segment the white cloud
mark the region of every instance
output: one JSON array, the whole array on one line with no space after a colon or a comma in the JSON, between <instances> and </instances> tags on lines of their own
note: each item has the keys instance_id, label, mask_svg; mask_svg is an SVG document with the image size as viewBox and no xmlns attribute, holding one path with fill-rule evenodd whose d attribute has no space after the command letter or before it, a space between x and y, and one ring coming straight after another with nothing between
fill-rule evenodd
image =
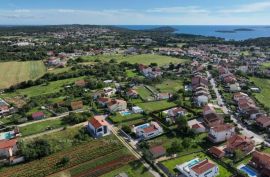
<instances>
[{"instance_id":1,"label":"white cloud","mask_svg":"<svg viewBox=\"0 0 270 177\"><path fill-rule=\"evenodd\" d=\"M206 10L196 6L180 6L176 7L172 7L160 8L155 8L146 10L146 12L153 13L177 13L175 14L180 13L208 13L208 10Z\"/></svg>"},{"instance_id":2,"label":"white cloud","mask_svg":"<svg viewBox=\"0 0 270 177\"><path fill-rule=\"evenodd\" d=\"M260 12L269 11L270 6L270 2L256 2L258 3L247 4L234 8L228 9L224 9L218 11L221 13L255 13Z\"/></svg>"}]
</instances>

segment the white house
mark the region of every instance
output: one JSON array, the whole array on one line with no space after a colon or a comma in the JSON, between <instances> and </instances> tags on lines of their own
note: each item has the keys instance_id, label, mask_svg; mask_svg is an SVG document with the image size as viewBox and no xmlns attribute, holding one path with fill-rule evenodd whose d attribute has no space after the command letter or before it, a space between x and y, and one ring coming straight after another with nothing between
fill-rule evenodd
<instances>
[{"instance_id":1,"label":"white house","mask_svg":"<svg viewBox=\"0 0 270 177\"><path fill-rule=\"evenodd\" d=\"M115 88L107 87L103 89L104 93L105 96L109 97L115 94L116 93L116 89Z\"/></svg>"},{"instance_id":2,"label":"white house","mask_svg":"<svg viewBox=\"0 0 270 177\"><path fill-rule=\"evenodd\" d=\"M201 123L196 123L192 125L191 126L190 128L194 130L195 133L201 133L206 132L206 130L205 126Z\"/></svg>"},{"instance_id":3,"label":"white house","mask_svg":"<svg viewBox=\"0 0 270 177\"><path fill-rule=\"evenodd\" d=\"M10 140L1 140L0 143L0 157L9 158L14 156L18 150L17 145L17 139L12 139Z\"/></svg>"},{"instance_id":4,"label":"white house","mask_svg":"<svg viewBox=\"0 0 270 177\"><path fill-rule=\"evenodd\" d=\"M152 138L159 135L163 133L163 130L161 126L156 122L152 122L144 124L134 127L134 131L139 138L143 139L147 139Z\"/></svg>"},{"instance_id":5,"label":"white house","mask_svg":"<svg viewBox=\"0 0 270 177\"><path fill-rule=\"evenodd\" d=\"M116 99L112 99L111 101L107 103L108 110L111 112L114 112L123 111L127 109L127 102L123 100Z\"/></svg>"},{"instance_id":6,"label":"white house","mask_svg":"<svg viewBox=\"0 0 270 177\"><path fill-rule=\"evenodd\" d=\"M136 114L138 113L142 113L143 111L143 109L137 106L133 106L135 107L132 107L132 111Z\"/></svg>"},{"instance_id":7,"label":"white house","mask_svg":"<svg viewBox=\"0 0 270 177\"><path fill-rule=\"evenodd\" d=\"M235 127L231 124L223 124L213 127L211 127L209 132L208 135L208 139L214 143L217 143L225 141L230 138L234 135L235 135Z\"/></svg>"},{"instance_id":8,"label":"white house","mask_svg":"<svg viewBox=\"0 0 270 177\"><path fill-rule=\"evenodd\" d=\"M208 102L208 96L205 95L201 95L196 97L196 101L198 106L203 106L207 104Z\"/></svg>"},{"instance_id":9,"label":"white house","mask_svg":"<svg viewBox=\"0 0 270 177\"><path fill-rule=\"evenodd\" d=\"M237 83L231 84L229 85L231 93L232 92L239 92L241 89L239 85L239 83L235 82Z\"/></svg>"},{"instance_id":10,"label":"white house","mask_svg":"<svg viewBox=\"0 0 270 177\"><path fill-rule=\"evenodd\" d=\"M105 119L105 116L95 116L88 121L87 130L95 137L102 137L110 134L110 130L109 129L108 124Z\"/></svg>"},{"instance_id":11,"label":"white house","mask_svg":"<svg viewBox=\"0 0 270 177\"><path fill-rule=\"evenodd\" d=\"M178 170L187 177L214 177L219 175L219 170L218 166L209 160L207 159L200 161L199 158L194 158L196 159L193 159L180 165L177 165L176 168Z\"/></svg>"},{"instance_id":12,"label":"white house","mask_svg":"<svg viewBox=\"0 0 270 177\"><path fill-rule=\"evenodd\" d=\"M175 107L177 108L172 108L167 111L167 115L170 117L184 116L186 114L186 110L181 107Z\"/></svg>"}]
</instances>

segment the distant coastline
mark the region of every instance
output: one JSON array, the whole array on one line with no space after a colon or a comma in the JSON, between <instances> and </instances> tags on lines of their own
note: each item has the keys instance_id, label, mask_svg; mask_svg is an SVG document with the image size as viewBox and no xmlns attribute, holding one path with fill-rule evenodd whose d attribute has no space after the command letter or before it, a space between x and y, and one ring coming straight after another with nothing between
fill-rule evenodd
<instances>
[{"instance_id":1,"label":"distant coastline","mask_svg":"<svg viewBox=\"0 0 270 177\"><path fill-rule=\"evenodd\" d=\"M245 32L252 31L256 31L254 29L248 28L236 28L238 29L228 30L217 30L214 32L223 33L232 33L243 32L247 31Z\"/></svg>"}]
</instances>

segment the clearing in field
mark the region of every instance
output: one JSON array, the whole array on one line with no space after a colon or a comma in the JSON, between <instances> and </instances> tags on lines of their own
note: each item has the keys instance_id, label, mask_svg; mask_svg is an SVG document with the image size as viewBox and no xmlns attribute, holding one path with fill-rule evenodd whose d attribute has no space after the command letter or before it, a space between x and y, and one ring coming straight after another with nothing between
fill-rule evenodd
<instances>
[{"instance_id":1,"label":"clearing in field","mask_svg":"<svg viewBox=\"0 0 270 177\"><path fill-rule=\"evenodd\" d=\"M157 101L142 103L138 103L137 105L143 109L143 110L147 112L151 112L161 110L170 108L176 106L176 104L172 102L168 102L167 100L163 100L161 101Z\"/></svg>"},{"instance_id":2,"label":"clearing in field","mask_svg":"<svg viewBox=\"0 0 270 177\"><path fill-rule=\"evenodd\" d=\"M74 81L82 79L84 77L79 77L77 78L73 78L61 80L50 82L48 84L44 84L31 87L24 89L19 89L15 91L17 92L11 93L3 94L4 97L10 97L20 95L25 95L29 97L31 97L46 94L55 93L59 91L63 88L64 85L66 85L74 83Z\"/></svg>"},{"instance_id":3,"label":"clearing in field","mask_svg":"<svg viewBox=\"0 0 270 177\"><path fill-rule=\"evenodd\" d=\"M141 55L132 55L128 56L118 55L106 55L90 56L86 56L82 57L86 62L98 60L109 62L111 59L115 59L117 62L121 62L125 61L130 63L135 64L135 63L148 65L152 63L156 63L160 66L167 65L171 63L182 63L188 61L186 60L173 57L159 55L151 54L143 54Z\"/></svg>"},{"instance_id":4,"label":"clearing in field","mask_svg":"<svg viewBox=\"0 0 270 177\"><path fill-rule=\"evenodd\" d=\"M166 80L164 81L160 84L155 85L155 88L157 88L157 90L161 92L174 93L178 91L183 88L183 82L180 80Z\"/></svg>"},{"instance_id":5,"label":"clearing in field","mask_svg":"<svg viewBox=\"0 0 270 177\"><path fill-rule=\"evenodd\" d=\"M46 71L46 69L43 62L41 61L35 61L17 62L14 61L10 62L1 62L0 65L0 73L1 71L0 78L1 82L0 83L0 89L7 88L11 86L12 85L25 81L30 80L34 80L44 75Z\"/></svg>"},{"instance_id":6,"label":"clearing in field","mask_svg":"<svg viewBox=\"0 0 270 177\"><path fill-rule=\"evenodd\" d=\"M254 93L257 100L266 107L269 108L270 108L270 79L265 79L253 77L251 77L250 80L253 81L255 85L261 89L261 92L259 93Z\"/></svg>"}]
</instances>

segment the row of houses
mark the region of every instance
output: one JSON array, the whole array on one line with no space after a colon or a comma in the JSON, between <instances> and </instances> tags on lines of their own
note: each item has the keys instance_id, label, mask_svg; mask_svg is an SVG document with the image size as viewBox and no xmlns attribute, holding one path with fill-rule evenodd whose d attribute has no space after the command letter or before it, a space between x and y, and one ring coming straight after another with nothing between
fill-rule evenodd
<instances>
[{"instance_id":1,"label":"row of houses","mask_svg":"<svg viewBox=\"0 0 270 177\"><path fill-rule=\"evenodd\" d=\"M191 83L193 94L193 98L195 102L198 106L203 106L207 104L209 100L210 96L208 88L208 79L201 75L194 75L196 76L192 77Z\"/></svg>"},{"instance_id":2,"label":"row of houses","mask_svg":"<svg viewBox=\"0 0 270 177\"><path fill-rule=\"evenodd\" d=\"M152 67L141 64L140 63L139 68L140 73L142 73L145 77L154 78L161 76L162 76L163 73L159 67Z\"/></svg>"},{"instance_id":3,"label":"row of houses","mask_svg":"<svg viewBox=\"0 0 270 177\"><path fill-rule=\"evenodd\" d=\"M116 112L123 111L127 109L127 102L125 100L119 99L113 99L106 97L101 97L97 99L98 104L104 107L108 107L106 108L111 112Z\"/></svg>"},{"instance_id":4,"label":"row of houses","mask_svg":"<svg viewBox=\"0 0 270 177\"><path fill-rule=\"evenodd\" d=\"M218 68L219 76L221 80L229 89L229 91L234 92L239 92L241 89L239 83L238 83L236 78L227 68L220 66Z\"/></svg>"}]
</instances>

